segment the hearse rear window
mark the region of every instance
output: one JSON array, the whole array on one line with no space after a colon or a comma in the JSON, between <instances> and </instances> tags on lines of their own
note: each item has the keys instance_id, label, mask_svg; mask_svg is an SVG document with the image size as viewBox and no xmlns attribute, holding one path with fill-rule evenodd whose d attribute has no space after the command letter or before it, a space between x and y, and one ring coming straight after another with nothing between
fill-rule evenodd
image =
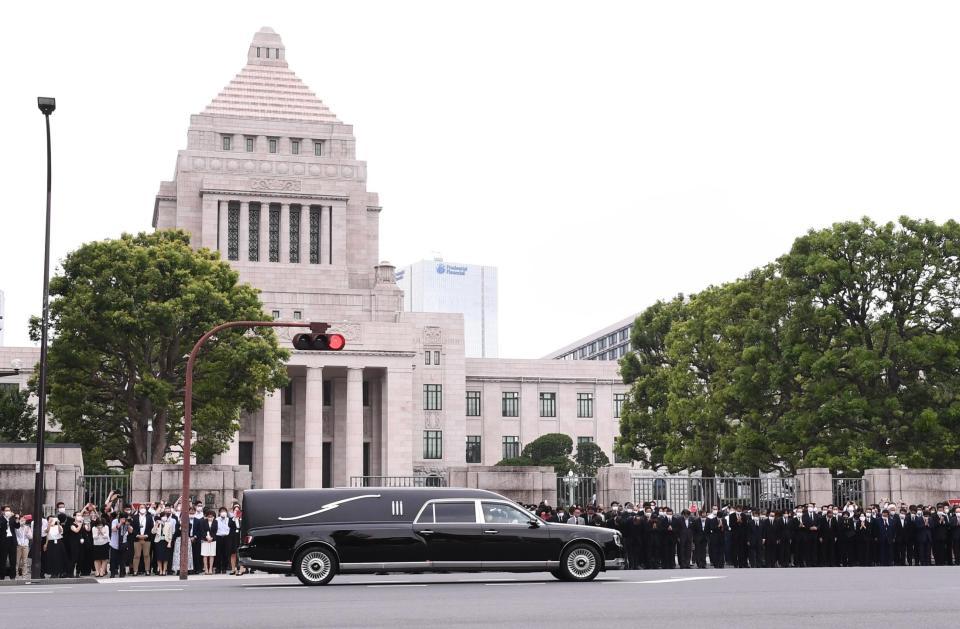
<instances>
[{"instance_id":1,"label":"hearse rear window","mask_svg":"<svg viewBox=\"0 0 960 629\"><path fill-rule=\"evenodd\" d=\"M511 505L483 501L482 508L485 523L490 524L502 523L505 524L528 524L532 516L529 514Z\"/></svg>"},{"instance_id":2,"label":"hearse rear window","mask_svg":"<svg viewBox=\"0 0 960 629\"><path fill-rule=\"evenodd\" d=\"M438 502L427 505L416 522L420 523L476 523L476 515L475 504L472 502Z\"/></svg>"}]
</instances>

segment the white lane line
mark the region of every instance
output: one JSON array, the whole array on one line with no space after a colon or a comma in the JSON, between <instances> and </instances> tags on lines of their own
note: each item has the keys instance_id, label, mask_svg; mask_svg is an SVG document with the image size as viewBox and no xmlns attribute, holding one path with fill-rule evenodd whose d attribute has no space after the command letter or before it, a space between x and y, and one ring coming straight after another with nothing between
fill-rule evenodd
<instances>
[{"instance_id":1,"label":"white lane line","mask_svg":"<svg viewBox=\"0 0 960 629\"><path fill-rule=\"evenodd\" d=\"M118 592L151 592L174 591L183 591L185 588L139 588L135 589L121 589L115 590Z\"/></svg>"},{"instance_id":2,"label":"white lane line","mask_svg":"<svg viewBox=\"0 0 960 629\"><path fill-rule=\"evenodd\" d=\"M515 586L538 585L545 585L545 582L519 582L515 583L484 583L484 585L491 586Z\"/></svg>"},{"instance_id":3,"label":"white lane line","mask_svg":"<svg viewBox=\"0 0 960 629\"><path fill-rule=\"evenodd\" d=\"M649 584L672 583L691 581L720 579L727 578L724 576L703 576L699 577L675 578L654 580L638 581L630 581L608 580L603 581L604 583L617 584Z\"/></svg>"},{"instance_id":4,"label":"white lane line","mask_svg":"<svg viewBox=\"0 0 960 629\"><path fill-rule=\"evenodd\" d=\"M21 590L19 591L0 592L0 594L7 594L5 595L14 594L50 594L55 592L52 590Z\"/></svg>"},{"instance_id":5,"label":"white lane line","mask_svg":"<svg viewBox=\"0 0 960 629\"><path fill-rule=\"evenodd\" d=\"M462 583L480 583L503 582L515 582L519 580L515 578L492 578L490 579L460 579L455 582Z\"/></svg>"},{"instance_id":6,"label":"white lane line","mask_svg":"<svg viewBox=\"0 0 960 629\"><path fill-rule=\"evenodd\" d=\"M379 588L402 587L427 587L427 584L398 584L394 585L369 585L366 587L375 588Z\"/></svg>"},{"instance_id":7,"label":"white lane line","mask_svg":"<svg viewBox=\"0 0 960 629\"><path fill-rule=\"evenodd\" d=\"M409 580L397 580L395 581L348 581L341 583L344 585L372 585L395 584L407 584L412 582Z\"/></svg>"},{"instance_id":8,"label":"white lane line","mask_svg":"<svg viewBox=\"0 0 960 629\"><path fill-rule=\"evenodd\" d=\"M306 587L300 584L292 585L277 585L273 586L267 585L258 587L250 591L255 591L273 589L302 589L306 590Z\"/></svg>"}]
</instances>

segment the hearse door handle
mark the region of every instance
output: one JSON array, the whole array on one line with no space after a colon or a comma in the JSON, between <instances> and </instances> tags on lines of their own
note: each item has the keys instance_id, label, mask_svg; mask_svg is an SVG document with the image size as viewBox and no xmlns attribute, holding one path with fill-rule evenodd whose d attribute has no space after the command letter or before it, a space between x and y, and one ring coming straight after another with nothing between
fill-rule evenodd
<instances>
[{"instance_id":1,"label":"hearse door handle","mask_svg":"<svg viewBox=\"0 0 960 629\"><path fill-rule=\"evenodd\" d=\"M491 529L489 530L485 530L482 532L486 535L495 535L499 533L499 532L500 531Z\"/></svg>"},{"instance_id":2,"label":"hearse door handle","mask_svg":"<svg viewBox=\"0 0 960 629\"><path fill-rule=\"evenodd\" d=\"M429 536L434 534L434 530L422 530L418 532L421 535Z\"/></svg>"}]
</instances>

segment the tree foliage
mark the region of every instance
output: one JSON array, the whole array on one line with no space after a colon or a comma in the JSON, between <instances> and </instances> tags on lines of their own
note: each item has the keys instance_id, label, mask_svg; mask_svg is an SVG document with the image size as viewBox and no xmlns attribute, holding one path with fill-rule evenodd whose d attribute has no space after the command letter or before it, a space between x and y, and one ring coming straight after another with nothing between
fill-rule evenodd
<instances>
[{"instance_id":1,"label":"tree foliage","mask_svg":"<svg viewBox=\"0 0 960 629\"><path fill-rule=\"evenodd\" d=\"M65 440L81 443L85 450L127 466L148 461L147 426L153 426L153 461L158 462L182 439L186 355L205 332L217 324L232 320L265 319L256 289L238 282L238 275L212 251L191 249L189 236L183 231L160 231L85 244L64 259L62 272L51 280L50 324L53 337L49 351L49 410L62 427ZM239 411L255 411L262 404L263 390L279 388L286 383L284 363L287 353L279 348L273 330L265 328L248 333L243 330L226 330L207 343L197 358L194 376L193 407L194 450L200 458L223 452L237 428ZM38 333L39 323L33 320L33 334Z\"/></svg>"},{"instance_id":2,"label":"tree foliage","mask_svg":"<svg viewBox=\"0 0 960 629\"><path fill-rule=\"evenodd\" d=\"M549 433L539 437L525 446L519 457L507 458L497 463L498 466L552 466L558 474L565 474L574 467L570 455L573 450L573 444L570 436L562 433Z\"/></svg>"},{"instance_id":3,"label":"tree foliage","mask_svg":"<svg viewBox=\"0 0 960 629\"><path fill-rule=\"evenodd\" d=\"M610 464L609 459L597 443L591 442L578 444L574 460L576 465L575 468L576 473L583 476L595 476L600 468L604 467Z\"/></svg>"},{"instance_id":4,"label":"tree foliage","mask_svg":"<svg viewBox=\"0 0 960 629\"><path fill-rule=\"evenodd\" d=\"M786 255L736 281L691 296L654 304L638 317L630 334L633 351L621 360L621 374L631 387L622 415L618 452L650 467L718 473L792 472L800 466L821 466L849 472L895 465L918 467L957 467L960 463L960 284L960 226L952 220L942 224L905 218L879 226L868 219L840 224L799 237Z\"/></svg>"},{"instance_id":5,"label":"tree foliage","mask_svg":"<svg viewBox=\"0 0 960 629\"><path fill-rule=\"evenodd\" d=\"M0 442L20 443L33 441L36 437L37 418L34 407L29 400L29 393L14 387L5 387L0 387Z\"/></svg>"}]
</instances>

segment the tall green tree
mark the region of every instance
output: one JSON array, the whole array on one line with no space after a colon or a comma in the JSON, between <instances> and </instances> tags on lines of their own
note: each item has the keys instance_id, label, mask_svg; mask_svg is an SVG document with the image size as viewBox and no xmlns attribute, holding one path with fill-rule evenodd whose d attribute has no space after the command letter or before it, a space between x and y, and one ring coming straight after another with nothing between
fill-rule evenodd
<instances>
[{"instance_id":1,"label":"tall green tree","mask_svg":"<svg viewBox=\"0 0 960 629\"><path fill-rule=\"evenodd\" d=\"M148 462L147 427L153 426L153 461L160 462L182 439L186 357L197 340L211 327L230 320L265 319L256 289L238 282L238 275L214 251L191 249L189 235L181 231L160 231L85 244L65 258L61 273L51 280L50 318L53 337L49 351L49 410L61 425L65 439L82 444L85 450L128 466ZM200 458L224 451L238 424L239 412L259 409L265 389L281 388L287 382L284 361L289 355L279 347L271 328L252 331L226 330L209 341L198 357L194 377L193 428L196 434L194 450ZM34 319L33 333L40 327Z\"/></svg>"},{"instance_id":2,"label":"tall green tree","mask_svg":"<svg viewBox=\"0 0 960 629\"><path fill-rule=\"evenodd\" d=\"M498 466L553 466L557 474L565 474L573 468L574 464L570 457L573 450L573 443L570 436L562 433L547 433L528 443L523 449L519 457L509 458L504 459L497 463Z\"/></svg>"},{"instance_id":3,"label":"tall green tree","mask_svg":"<svg viewBox=\"0 0 960 629\"><path fill-rule=\"evenodd\" d=\"M590 442L578 444L574 460L576 473L583 476L595 476L600 468L610 465L609 459L598 444Z\"/></svg>"},{"instance_id":4,"label":"tall green tree","mask_svg":"<svg viewBox=\"0 0 960 629\"><path fill-rule=\"evenodd\" d=\"M29 400L29 395L28 391L22 391L15 387L5 387L0 387L0 442L20 443L34 441L36 434L37 419L34 407Z\"/></svg>"}]
</instances>

